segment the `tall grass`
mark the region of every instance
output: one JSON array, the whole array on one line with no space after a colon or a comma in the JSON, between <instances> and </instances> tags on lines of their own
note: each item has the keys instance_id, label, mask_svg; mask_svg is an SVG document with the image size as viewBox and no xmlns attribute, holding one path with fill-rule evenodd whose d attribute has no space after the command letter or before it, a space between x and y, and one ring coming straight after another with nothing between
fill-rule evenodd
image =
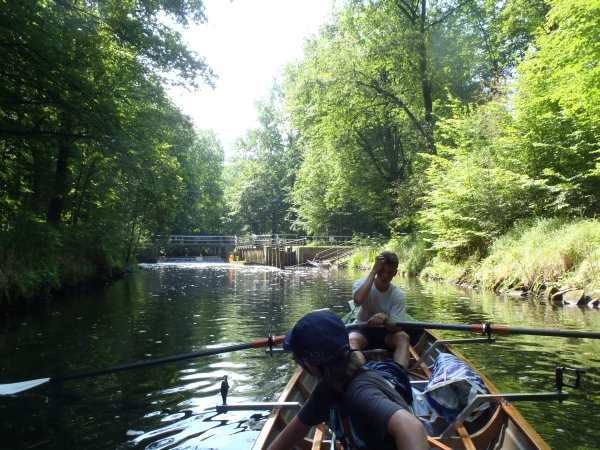
<instances>
[{"instance_id":1,"label":"tall grass","mask_svg":"<svg viewBox=\"0 0 600 450\"><path fill-rule=\"evenodd\" d=\"M570 221L562 219L544 219L530 223L520 224L504 236L495 241L490 249L488 257L483 260L473 276L483 287L490 287L499 284L505 288L520 284L532 289L545 284L567 284L581 288L594 289L600 287L600 223L596 220L588 220Z\"/></svg>"},{"instance_id":2,"label":"tall grass","mask_svg":"<svg viewBox=\"0 0 600 450\"><path fill-rule=\"evenodd\" d=\"M377 254L384 250L390 250L398 254L400 262L399 271L406 275L454 282L461 281L487 288L507 288L522 286L534 291L539 291L542 287L550 285L568 285L592 291L600 289L600 222L594 219L575 220L571 219L540 219L535 221L521 222L503 236L495 240L485 255L473 254L461 261L454 261L442 256L438 256L428 248L428 243L416 235L395 237L387 242L362 246L350 263L350 267L361 269L370 269Z\"/></svg>"}]
</instances>

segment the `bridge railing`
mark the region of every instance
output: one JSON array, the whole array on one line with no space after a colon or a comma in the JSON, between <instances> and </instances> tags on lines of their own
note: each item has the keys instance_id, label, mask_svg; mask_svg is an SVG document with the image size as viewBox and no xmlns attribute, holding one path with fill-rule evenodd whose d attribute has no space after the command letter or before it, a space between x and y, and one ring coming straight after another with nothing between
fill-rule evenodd
<instances>
[{"instance_id":1,"label":"bridge railing","mask_svg":"<svg viewBox=\"0 0 600 450\"><path fill-rule=\"evenodd\" d=\"M236 245L239 247L266 246L274 246L278 245L285 246L299 246L313 244L327 246L351 246L352 236L340 236L322 235L312 236L290 235L283 235L271 234L269 235L256 235L246 236L238 238Z\"/></svg>"},{"instance_id":2,"label":"bridge railing","mask_svg":"<svg viewBox=\"0 0 600 450\"><path fill-rule=\"evenodd\" d=\"M298 246L310 244L328 246L351 246L352 236L336 236L328 235L304 236L293 234L264 234L260 235L243 236L207 235L158 235L154 237L155 242L159 242L171 246L215 246L230 245L238 247L269 246Z\"/></svg>"},{"instance_id":3,"label":"bridge railing","mask_svg":"<svg viewBox=\"0 0 600 450\"><path fill-rule=\"evenodd\" d=\"M318 235L316 236L308 236L306 237L309 243L320 244L326 246L344 246L351 245L352 236L346 236L324 235Z\"/></svg>"},{"instance_id":4,"label":"bridge railing","mask_svg":"<svg viewBox=\"0 0 600 450\"><path fill-rule=\"evenodd\" d=\"M216 235L155 235L155 240L169 245L194 246L194 245L201 246L218 246L226 244L234 245L235 240L234 236Z\"/></svg>"},{"instance_id":5,"label":"bridge railing","mask_svg":"<svg viewBox=\"0 0 600 450\"><path fill-rule=\"evenodd\" d=\"M351 256L355 253L356 249L355 247L347 247L341 248L330 248L326 250L320 252L315 255L315 259L326 260L334 262L340 259L346 258Z\"/></svg>"}]
</instances>

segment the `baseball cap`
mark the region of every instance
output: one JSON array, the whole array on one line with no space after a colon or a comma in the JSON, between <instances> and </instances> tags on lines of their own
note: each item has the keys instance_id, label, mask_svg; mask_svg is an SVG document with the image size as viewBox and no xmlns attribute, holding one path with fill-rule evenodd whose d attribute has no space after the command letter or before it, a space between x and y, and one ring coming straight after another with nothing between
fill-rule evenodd
<instances>
[{"instance_id":1,"label":"baseball cap","mask_svg":"<svg viewBox=\"0 0 600 450\"><path fill-rule=\"evenodd\" d=\"M314 312L308 314L298 321L292 330L288 332L283 343L284 350L291 351L303 361L316 365L325 366L337 363L343 359L346 352L350 349L348 333L341 318L331 312Z\"/></svg>"}]
</instances>

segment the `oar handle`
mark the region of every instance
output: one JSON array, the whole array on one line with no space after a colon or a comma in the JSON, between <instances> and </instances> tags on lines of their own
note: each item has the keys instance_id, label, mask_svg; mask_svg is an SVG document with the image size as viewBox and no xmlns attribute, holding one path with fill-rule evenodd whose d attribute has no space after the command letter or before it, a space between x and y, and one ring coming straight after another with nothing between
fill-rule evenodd
<instances>
[{"instance_id":1,"label":"oar handle","mask_svg":"<svg viewBox=\"0 0 600 450\"><path fill-rule=\"evenodd\" d=\"M491 334L506 335L511 333L511 329L506 326L502 326L492 325L488 327L491 328ZM472 324L471 327L471 331L475 333L486 334L488 326L485 324Z\"/></svg>"},{"instance_id":2,"label":"oar handle","mask_svg":"<svg viewBox=\"0 0 600 450\"><path fill-rule=\"evenodd\" d=\"M259 339L252 342L252 348L260 348L265 347L269 345L269 338L265 338L263 339ZM272 336L273 344L282 344L285 338L285 335L281 335L279 336Z\"/></svg>"}]
</instances>

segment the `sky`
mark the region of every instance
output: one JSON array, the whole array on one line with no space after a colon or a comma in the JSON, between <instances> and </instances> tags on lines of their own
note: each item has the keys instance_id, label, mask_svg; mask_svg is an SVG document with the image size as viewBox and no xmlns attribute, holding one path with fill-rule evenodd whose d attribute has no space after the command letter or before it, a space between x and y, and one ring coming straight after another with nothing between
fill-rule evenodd
<instances>
[{"instance_id":1,"label":"sky","mask_svg":"<svg viewBox=\"0 0 600 450\"><path fill-rule=\"evenodd\" d=\"M244 135L247 129L256 126L256 116L255 101L266 95L274 80L286 63L302 58L302 47L306 38L317 33L320 25L325 22L332 7L332 0L233 0L204 0L208 24L194 25L183 31L183 38L190 48L205 58L207 63L219 76L214 90L205 85L197 92L170 90L170 96L183 112L192 117L197 127L201 129L213 129L218 135L226 152L237 137Z\"/></svg>"}]
</instances>

